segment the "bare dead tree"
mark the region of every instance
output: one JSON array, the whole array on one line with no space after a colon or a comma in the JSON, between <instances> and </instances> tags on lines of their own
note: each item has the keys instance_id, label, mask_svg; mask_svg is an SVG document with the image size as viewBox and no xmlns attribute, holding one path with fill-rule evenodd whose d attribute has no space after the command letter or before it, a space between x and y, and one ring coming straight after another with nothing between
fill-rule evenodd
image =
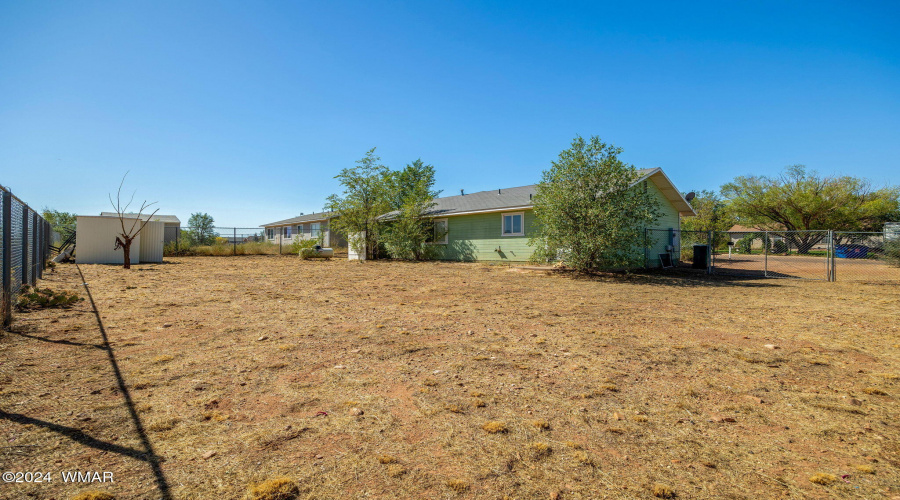
<instances>
[{"instance_id":1,"label":"bare dead tree","mask_svg":"<svg viewBox=\"0 0 900 500\"><path fill-rule=\"evenodd\" d=\"M121 191L128 173L127 171L118 188L116 201L114 203L111 196L109 196L111 204L115 210L121 226L121 233L116 237L115 246L115 250L122 248L124 255L124 269L130 269L130 251L133 240L139 235L146 225L158 211L158 209L154 210L145 220L142 220L142 213L157 202L149 203L145 200L141 205L136 217L131 221L130 226L126 228L126 213L134 198L135 191L126 205L122 208L121 201Z\"/></svg>"}]
</instances>

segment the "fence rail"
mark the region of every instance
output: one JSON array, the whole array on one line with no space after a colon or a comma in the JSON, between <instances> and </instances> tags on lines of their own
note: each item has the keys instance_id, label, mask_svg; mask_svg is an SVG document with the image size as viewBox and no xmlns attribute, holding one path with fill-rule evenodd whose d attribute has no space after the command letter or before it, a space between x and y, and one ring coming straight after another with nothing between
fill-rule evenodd
<instances>
[{"instance_id":1,"label":"fence rail","mask_svg":"<svg viewBox=\"0 0 900 500\"><path fill-rule=\"evenodd\" d=\"M648 267L662 267L661 261L666 253L673 267L690 267L704 269L710 274L756 277L804 279L830 281L900 282L900 233L894 231L876 232L852 232L821 230L813 231L688 231L647 229L648 244L645 259ZM705 252L698 259L697 251Z\"/></svg>"},{"instance_id":2,"label":"fence rail","mask_svg":"<svg viewBox=\"0 0 900 500\"><path fill-rule=\"evenodd\" d=\"M0 185L0 241L0 261L2 268L0 276L0 323L4 328L11 324L13 302L24 286L33 285L42 277L46 262L49 257L50 225L38 213L4 187Z\"/></svg>"}]
</instances>

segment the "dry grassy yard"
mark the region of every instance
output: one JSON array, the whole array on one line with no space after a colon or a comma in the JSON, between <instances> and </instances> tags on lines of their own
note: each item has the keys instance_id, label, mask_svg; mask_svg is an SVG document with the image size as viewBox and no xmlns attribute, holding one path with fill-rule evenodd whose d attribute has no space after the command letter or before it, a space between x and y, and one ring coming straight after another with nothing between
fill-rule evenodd
<instances>
[{"instance_id":1,"label":"dry grassy yard","mask_svg":"<svg viewBox=\"0 0 900 500\"><path fill-rule=\"evenodd\" d=\"M899 498L900 490L900 286L775 280L715 280L693 275L642 275L583 278L476 264L324 261L301 261L291 256L173 258L163 265L139 265L130 271L108 266L86 266L62 265L47 275L43 286L85 293L82 281L88 284L108 338L108 350L93 309L87 300L68 310L43 310L17 315L12 332L0 337L0 470L9 471L111 470L114 484L64 484L57 475L50 484L0 484L1 498L68 498L87 489L105 490L120 499L161 497L160 487L177 499L242 499L250 485L285 475L300 484L300 498L464 498L562 499L667 497L671 492L679 498Z\"/></svg>"}]
</instances>

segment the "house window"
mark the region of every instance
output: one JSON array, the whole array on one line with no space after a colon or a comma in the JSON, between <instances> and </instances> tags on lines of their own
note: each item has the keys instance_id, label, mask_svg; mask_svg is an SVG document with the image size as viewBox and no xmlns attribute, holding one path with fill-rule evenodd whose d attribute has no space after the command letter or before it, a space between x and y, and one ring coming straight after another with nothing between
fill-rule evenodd
<instances>
[{"instance_id":1,"label":"house window","mask_svg":"<svg viewBox=\"0 0 900 500\"><path fill-rule=\"evenodd\" d=\"M312 238L316 238L319 236L320 232L320 223L311 223L310 226L310 234Z\"/></svg>"},{"instance_id":2,"label":"house window","mask_svg":"<svg viewBox=\"0 0 900 500\"><path fill-rule=\"evenodd\" d=\"M305 233L304 226L303 224L298 224L296 227L296 231L298 236L302 236Z\"/></svg>"},{"instance_id":3,"label":"house window","mask_svg":"<svg viewBox=\"0 0 900 500\"><path fill-rule=\"evenodd\" d=\"M274 230L273 228L269 228L266 230L267 238L270 239L274 239L275 235L274 234Z\"/></svg>"},{"instance_id":4,"label":"house window","mask_svg":"<svg viewBox=\"0 0 900 500\"><path fill-rule=\"evenodd\" d=\"M503 225L502 236L524 236L524 212L517 212L515 213L510 213L502 214L502 223Z\"/></svg>"},{"instance_id":5,"label":"house window","mask_svg":"<svg viewBox=\"0 0 900 500\"><path fill-rule=\"evenodd\" d=\"M442 219L433 219L433 224L431 237L428 239L428 243L437 244L448 244L448 220L444 218Z\"/></svg>"},{"instance_id":6,"label":"house window","mask_svg":"<svg viewBox=\"0 0 900 500\"><path fill-rule=\"evenodd\" d=\"M284 227L283 228L283 237L287 238L291 237L291 228L290 226L286 226Z\"/></svg>"}]
</instances>

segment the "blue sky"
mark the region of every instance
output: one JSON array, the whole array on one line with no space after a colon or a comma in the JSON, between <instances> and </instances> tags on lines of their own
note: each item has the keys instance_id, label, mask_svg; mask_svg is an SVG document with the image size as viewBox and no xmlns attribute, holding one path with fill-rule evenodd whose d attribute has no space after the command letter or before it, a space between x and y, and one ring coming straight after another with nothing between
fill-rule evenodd
<instances>
[{"instance_id":1,"label":"blue sky","mask_svg":"<svg viewBox=\"0 0 900 500\"><path fill-rule=\"evenodd\" d=\"M321 209L326 196L340 189L333 176L376 146L385 164L396 169L418 158L437 167L438 188L449 194L532 184L577 134L598 136L625 149L623 159L641 168L662 167L681 190L716 188L739 174L776 174L786 165L801 163L826 174L854 174L881 184L900 184L900 4L893 2L587 2L583 3L475 2L25 2L2 0L0 4L0 182L31 204L91 215L108 209L107 196L129 170L126 186L186 221L191 212L208 211L220 225L252 226Z\"/></svg>"}]
</instances>

